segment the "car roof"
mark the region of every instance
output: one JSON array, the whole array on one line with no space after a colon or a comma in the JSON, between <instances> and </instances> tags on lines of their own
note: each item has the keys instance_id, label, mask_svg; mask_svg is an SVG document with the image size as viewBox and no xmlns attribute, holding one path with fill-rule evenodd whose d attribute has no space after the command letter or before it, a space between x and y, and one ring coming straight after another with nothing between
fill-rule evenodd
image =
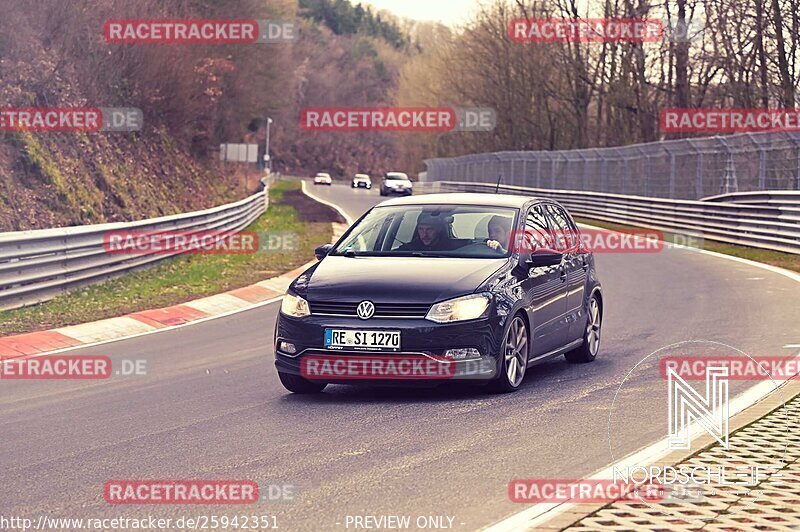
<instances>
[{"instance_id":1,"label":"car roof","mask_svg":"<svg viewBox=\"0 0 800 532\"><path fill-rule=\"evenodd\" d=\"M390 199L379 204L381 206L421 205L436 204L467 205L477 205L507 207L521 208L528 202L539 198L531 196L496 194L476 193L442 193L438 194L429 194Z\"/></svg>"},{"instance_id":2,"label":"car roof","mask_svg":"<svg viewBox=\"0 0 800 532\"><path fill-rule=\"evenodd\" d=\"M353 176L355 177L369 177L369 175L367 174L362 173L358 173Z\"/></svg>"}]
</instances>

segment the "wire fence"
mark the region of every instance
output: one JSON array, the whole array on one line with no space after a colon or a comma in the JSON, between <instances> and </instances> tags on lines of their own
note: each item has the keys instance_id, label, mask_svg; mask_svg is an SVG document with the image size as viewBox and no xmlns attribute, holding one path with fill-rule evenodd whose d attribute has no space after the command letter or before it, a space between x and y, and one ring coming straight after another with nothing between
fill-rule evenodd
<instances>
[{"instance_id":1,"label":"wire fence","mask_svg":"<svg viewBox=\"0 0 800 532\"><path fill-rule=\"evenodd\" d=\"M608 148L550 151L497 152L426 160L427 171L422 178L426 181L496 182L501 175L503 184L551 189L576 190L677 199L699 199L717 194L762 190L800 190L800 131L752 133L667 141Z\"/></svg>"}]
</instances>

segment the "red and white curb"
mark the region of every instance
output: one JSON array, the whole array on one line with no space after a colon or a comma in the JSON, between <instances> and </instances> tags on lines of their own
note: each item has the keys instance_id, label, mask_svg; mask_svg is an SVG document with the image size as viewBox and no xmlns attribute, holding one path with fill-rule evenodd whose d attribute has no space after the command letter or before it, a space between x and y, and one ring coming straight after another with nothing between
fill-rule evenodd
<instances>
[{"instance_id":1,"label":"red and white curb","mask_svg":"<svg viewBox=\"0 0 800 532\"><path fill-rule=\"evenodd\" d=\"M311 261L290 272L241 288L168 307L141 311L118 317L43 331L0 337L0 360L5 359L48 354L120 340L180 327L226 316L276 302L281 299L291 282L303 271L316 261ZM347 230L347 224L333 223L333 243ZM335 207L348 220L352 220L340 208ZM320 200L308 194L313 199Z\"/></svg>"},{"instance_id":2,"label":"red and white curb","mask_svg":"<svg viewBox=\"0 0 800 532\"><path fill-rule=\"evenodd\" d=\"M279 300L292 280L312 262L293 271L246 287L168 307L141 311L123 316L49 330L4 337L0 337L0 359L34 356L138 336L224 316L250 309Z\"/></svg>"}]
</instances>

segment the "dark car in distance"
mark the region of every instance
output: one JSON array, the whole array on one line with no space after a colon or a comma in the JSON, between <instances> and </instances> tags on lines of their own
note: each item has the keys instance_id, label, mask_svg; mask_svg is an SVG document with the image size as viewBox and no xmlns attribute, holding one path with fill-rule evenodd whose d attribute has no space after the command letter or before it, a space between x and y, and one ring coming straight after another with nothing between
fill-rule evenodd
<instances>
[{"instance_id":1,"label":"dark car in distance","mask_svg":"<svg viewBox=\"0 0 800 532\"><path fill-rule=\"evenodd\" d=\"M491 391L504 392L517 390L530 366L563 354L569 362L591 362L598 355L603 311L603 298L592 253L582 246L578 227L564 207L552 200L510 195L466 194L433 194L393 199L371 208L333 245L320 246L315 252L319 261L294 280L284 297L275 330L275 362L281 383L295 393L319 393L328 383L373 381L309 378L302 364L334 357L355 363L367 354L373 357L407 356L447 363L455 375L467 380L487 382Z\"/></svg>"}]
</instances>

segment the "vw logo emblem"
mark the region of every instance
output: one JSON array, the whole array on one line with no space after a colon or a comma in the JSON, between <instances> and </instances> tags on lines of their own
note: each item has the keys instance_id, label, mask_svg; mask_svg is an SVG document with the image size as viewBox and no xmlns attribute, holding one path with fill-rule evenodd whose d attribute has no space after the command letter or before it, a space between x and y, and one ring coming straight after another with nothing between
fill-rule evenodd
<instances>
[{"instance_id":1,"label":"vw logo emblem","mask_svg":"<svg viewBox=\"0 0 800 532\"><path fill-rule=\"evenodd\" d=\"M374 315L375 309L374 304L370 301L365 300L358 304L357 309L357 313L358 317L365 320L370 318Z\"/></svg>"}]
</instances>

